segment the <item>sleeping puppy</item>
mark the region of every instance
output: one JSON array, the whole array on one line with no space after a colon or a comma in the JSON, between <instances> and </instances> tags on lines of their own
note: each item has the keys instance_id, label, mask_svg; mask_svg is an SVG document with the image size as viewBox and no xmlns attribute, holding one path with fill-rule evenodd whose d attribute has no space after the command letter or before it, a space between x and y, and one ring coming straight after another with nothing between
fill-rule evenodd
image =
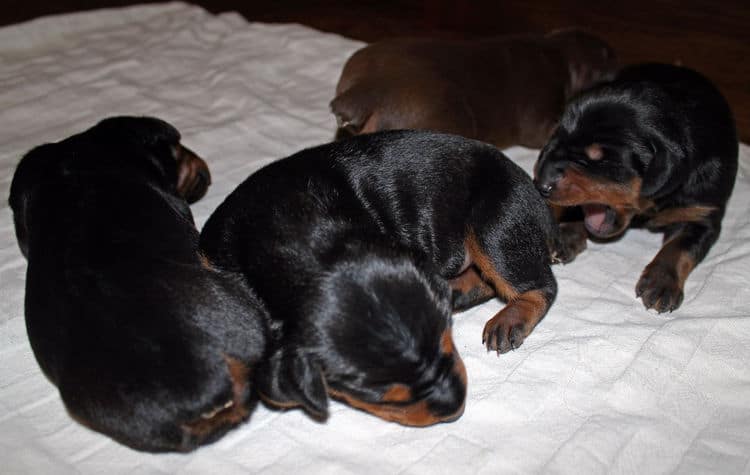
<instances>
[{"instance_id":1,"label":"sleeping puppy","mask_svg":"<svg viewBox=\"0 0 750 475\"><path fill-rule=\"evenodd\" d=\"M483 337L488 348L502 353L518 347L546 313L556 294L556 284L549 266L554 227L549 210L533 186L530 178L494 147L458 137L417 131L393 131L360 136L306 150L261 169L240 185L210 217L201 234L201 244L213 266L243 273L267 306L271 321L269 360L257 372L257 388L262 397L278 407L302 406L313 415L326 417L328 395L389 420L408 425L425 425L458 417L463 409L466 379L464 367L451 339L451 311L470 307L497 295L509 304L486 324Z\"/></svg>"},{"instance_id":2,"label":"sleeping puppy","mask_svg":"<svg viewBox=\"0 0 750 475\"><path fill-rule=\"evenodd\" d=\"M592 237L606 239L620 235L630 226L640 226L664 234L663 247L643 272L636 286L636 293L647 307L662 312L678 309L682 301L684 282L691 271L704 257L718 237L727 201L732 191L738 164L738 141L730 108L720 93L705 77L689 69L663 64L646 64L625 68L614 82L596 88L578 97L568 105L557 130L542 152L535 167L535 181L540 191L551 203L562 206L581 206L584 214L583 226Z\"/></svg>"},{"instance_id":3,"label":"sleeping puppy","mask_svg":"<svg viewBox=\"0 0 750 475\"><path fill-rule=\"evenodd\" d=\"M211 179L204 161L180 144L178 131L160 119L119 117L106 119L89 130L57 143L38 146L22 157L12 181L10 199L20 249L28 261L25 308L27 331L32 348L43 373L55 384L70 415L79 422L133 448L148 451L186 451L213 440L246 418L250 408L249 373L266 347L262 307L241 277L209 267L198 249L199 236L187 203L203 197Z\"/></svg>"},{"instance_id":4,"label":"sleeping puppy","mask_svg":"<svg viewBox=\"0 0 750 475\"><path fill-rule=\"evenodd\" d=\"M611 77L615 67L614 55L610 47L601 39L577 30L561 30L544 36L520 35L470 41L426 39L394 39L375 43L357 51L347 62L340 77L331 106L340 127L339 136L391 129L426 129L457 134L491 143L501 148L517 144L538 149L546 143L568 98L597 82Z\"/></svg>"}]
</instances>

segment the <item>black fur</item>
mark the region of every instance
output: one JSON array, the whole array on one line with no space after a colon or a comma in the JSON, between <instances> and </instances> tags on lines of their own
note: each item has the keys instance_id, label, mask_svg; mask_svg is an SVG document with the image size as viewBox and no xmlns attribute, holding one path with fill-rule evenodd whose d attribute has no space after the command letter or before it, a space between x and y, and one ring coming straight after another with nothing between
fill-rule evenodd
<instances>
[{"instance_id":1,"label":"black fur","mask_svg":"<svg viewBox=\"0 0 750 475\"><path fill-rule=\"evenodd\" d=\"M684 278L702 260L719 235L727 201L732 191L737 169L738 141L730 108L720 92L705 77L687 68L658 64L643 64L624 69L612 83L597 87L581 95L568 105L557 130L542 152L535 170L537 186L552 202L567 206L583 205L587 229L594 237L607 238L620 235L629 225L642 226L664 234L664 247L644 272L636 288L646 307L662 311L673 310L682 303ZM573 173L588 177L601 187L601 195L595 196L590 190L573 192L565 188L566 177ZM630 190L634 193L629 206L619 206L605 197ZM585 149L593 144L597 147L593 161Z\"/></svg>"},{"instance_id":2,"label":"black fur","mask_svg":"<svg viewBox=\"0 0 750 475\"><path fill-rule=\"evenodd\" d=\"M327 392L344 393L375 404L394 383L408 385L414 401L425 400L430 411L441 418L455 414L462 405L466 390L455 369L459 362L438 351L441 334L450 329L452 294L447 280L463 271L467 230L472 228L504 275L520 291L542 287L551 303L557 289L549 267L549 242L554 232L548 209L534 189L528 176L493 147L453 136L421 132L394 131L361 136L306 150L261 169L237 188L209 219L201 235L201 246L218 266L244 273L270 311L271 357L259 373L258 390L279 405L301 404L314 414L326 416Z\"/></svg>"},{"instance_id":3,"label":"black fur","mask_svg":"<svg viewBox=\"0 0 750 475\"><path fill-rule=\"evenodd\" d=\"M249 389L235 395L225 355L250 368L266 348L261 306L243 280L227 272L209 269L199 256L197 232L185 196L196 199L204 194L210 180L205 163L179 144L179 134L170 124L154 118L121 117L106 119L91 129L57 143L38 146L23 157L13 178L10 195L19 246L28 260L25 315L29 339L41 369L58 388L69 413L82 423L136 449L152 451L187 450L218 437L233 424L227 422L193 433L185 428L230 400L250 405Z\"/></svg>"}]
</instances>

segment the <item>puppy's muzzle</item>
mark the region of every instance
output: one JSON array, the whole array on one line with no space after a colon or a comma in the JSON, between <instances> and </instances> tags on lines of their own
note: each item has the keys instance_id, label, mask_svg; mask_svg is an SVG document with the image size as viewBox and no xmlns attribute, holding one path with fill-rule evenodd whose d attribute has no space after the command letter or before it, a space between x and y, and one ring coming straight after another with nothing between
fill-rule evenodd
<instances>
[{"instance_id":1,"label":"puppy's muzzle","mask_svg":"<svg viewBox=\"0 0 750 475\"><path fill-rule=\"evenodd\" d=\"M533 182L540 194L545 198L552 196L564 174L565 169L565 165L561 163L547 163L541 165L537 170L537 172Z\"/></svg>"}]
</instances>

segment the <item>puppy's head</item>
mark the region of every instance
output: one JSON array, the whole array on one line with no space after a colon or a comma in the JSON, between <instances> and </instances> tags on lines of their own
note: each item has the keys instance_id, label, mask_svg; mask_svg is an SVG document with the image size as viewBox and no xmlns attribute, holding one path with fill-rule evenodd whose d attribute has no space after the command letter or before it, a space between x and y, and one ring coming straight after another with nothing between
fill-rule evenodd
<instances>
[{"instance_id":1,"label":"puppy's head","mask_svg":"<svg viewBox=\"0 0 750 475\"><path fill-rule=\"evenodd\" d=\"M113 149L118 146L122 151L116 155L125 161L133 161L135 165L148 166L142 171L150 175L168 191L172 192L192 204L204 196L211 181L209 170L204 160L180 143L180 134L173 126L162 120L150 117L113 117L104 120L88 131L80 135L91 134L91 140L103 145L109 143ZM139 159L143 162L138 164Z\"/></svg>"},{"instance_id":2,"label":"puppy's head","mask_svg":"<svg viewBox=\"0 0 750 475\"><path fill-rule=\"evenodd\" d=\"M34 148L22 158L14 175L10 198L14 211L25 193L30 189L44 182L52 182L81 174L113 174L125 179L130 178L147 181L192 203L202 197L210 184L210 175L206 163L199 157L180 143L180 134L173 126L157 118L145 117L123 117L106 118L91 128L57 143L45 144Z\"/></svg>"},{"instance_id":3,"label":"puppy's head","mask_svg":"<svg viewBox=\"0 0 750 475\"><path fill-rule=\"evenodd\" d=\"M558 47L567 61L569 73L569 82L565 97L570 97L581 91L589 88L598 83L611 80L615 75L617 68L617 62L613 49L602 39L594 35L575 29L564 29L551 32L545 37Z\"/></svg>"},{"instance_id":4,"label":"puppy's head","mask_svg":"<svg viewBox=\"0 0 750 475\"><path fill-rule=\"evenodd\" d=\"M673 160L667 160L667 155L680 153L677 144L672 144L655 124L665 125L664 118L658 118L654 109L643 104L637 105L627 97L607 90L606 86L581 97L569 104L556 131L542 151L534 169L534 181L541 194L551 203L563 206L581 206L585 215L585 224L589 234L599 238L610 238L623 232L628 226L633 216L652 206L654 199L672 191L672 187L680 185L671 179Z\"/></svg>"},{"instance_id":5,"label":"puppy's head","mask_svg":"<svg viewBox=\"0 0 750 475\"><path fill-rule=\"evenodd\" d=\"M26 207L32 190L45 183L57 183L84 175L87 182L93 183L97 176L114 176L120 179L150 183L165 192L183 199L189 203L195 202L205 194L211 181L209 170L205 162L193 152L180 144L180 134L173 126L159 119L147 117L112 117L102 121L90 129L59 142L37 146L22 157L14 174L10 189L9 204L13 211L17 237L22 253L27 256L28 232L26 214ZM189 216L189 208L182 203L181 211Z\"/></svg>"},{"instance_id":6,"label":"puppy's head","mask_svg":"<svg viewBox=\"0 0 750 475\"><path fill-rule=\"evenodd\" d=\"M370 253L362 258L346 259L336 264L320 283L320 292L310 300L310 317L295 328L285 329L284 341L259 372L258 388L262 398L276 406L287 407L301 406L319 420L327 417L328 398L332 397L383 419L411 426L423 426L456 419L463 411L466 389L466 371L453 343L451 331L451 310L447 283L431 277L404 257Z\"/></svg>"}]
</instances>

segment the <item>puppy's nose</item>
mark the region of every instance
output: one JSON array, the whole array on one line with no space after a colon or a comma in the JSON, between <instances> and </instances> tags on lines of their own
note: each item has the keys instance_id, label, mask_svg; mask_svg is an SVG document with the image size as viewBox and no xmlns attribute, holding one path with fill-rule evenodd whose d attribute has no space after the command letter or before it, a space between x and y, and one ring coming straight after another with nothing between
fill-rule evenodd
<instances>
[{"instance_id":1,"label":"puppy's nose","mask_svg":"<svg viewBox=\"0 0 750 475\"><path fill-rule=\"evenodd\" d=\"M550 197L564 173L564 165L553 164L548 166L543 166L538 172L538 176L534 178L534 184L541 195L546 198Z\"/></svg>"},{"instance_id":2,"label":"puppy's nose","mask_svg":"<svg viewBox=\"0 0 750 475\"><path fill-rule=\"evenodd\" d=\"M462 361L457 357L453 366L448 371L444 373L442 378L433 385L431 393L427 398L427 403L431 413L441 421L446 422L450 422L459 418L463 413L465 407L466 389L466 377L465 368Z\"/></svg>"},{"instance_id":3,"label":"puppy's nose","mask_svg":"<svg viewBox=\"0 0 750 475\"><path fill-rule=\"evenodd\" d=\"M550 196L552 192L553 188L553 184L549 183L536 183L536 186L539 192L542 196L546 198Z\"/></svg>"}]
</instances>

